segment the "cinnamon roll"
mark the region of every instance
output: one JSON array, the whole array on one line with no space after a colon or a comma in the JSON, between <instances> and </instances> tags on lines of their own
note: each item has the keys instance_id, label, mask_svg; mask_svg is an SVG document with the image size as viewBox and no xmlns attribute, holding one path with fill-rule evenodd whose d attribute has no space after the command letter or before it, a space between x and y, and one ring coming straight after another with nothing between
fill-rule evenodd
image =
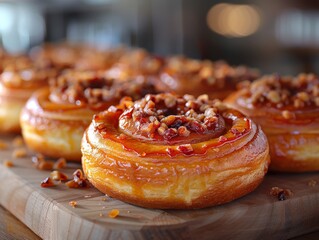
<instances>
[{"instance_id":1,"label":"cinnamon roll","mask_svg":"<svg viewBox=\"0 0 319 240\"><path fill-rule=\"evenodd\" d=\"M241 113L224 105L218 100L209 100L207 95L202 95L197 98L190 95L178 96L167 93L165 94L149 95L135 102L127 98L123 99L118 106L112 106L106 111L97 114L83 136L82 145L82 163L83 169L89 181L102 192L126 202L149 208L174 209L185 209L202 208L222 204L233 200L251 192L259 185L267 171L269 163L268 143L266 137L260 128L252 120Z\"/></svg>"},{"instance_id":2,"label":"cinnamon roll","mask_svg":"<svg viewBox=\"0 0 319 240\"><path fill-rule=\"evenodd\" d=\"M25 56L8 56L1 60L1 65L2 71L0 75L0 133L19 133L20 129L19 118L21 110L30 96L31 96L34 91L48 85L48 79L52 77L56 76L57 72L53 69L47 68L40 68L32 63L30 59Z\"/></svg>"},{"instance_id":3,"label":"cinnamon roll","mask_svg":"<svg viewBox=\"0 0 319 240\"><path fill-rule=\"evenodd\" d=\"M21 117L21 121L22 133L26 143L31 149L50 157L63 157L70 160L80 161L81 156L80 145L81 139L85 129L90 123L93 115L108 108L111 104L117 104L120 99L124 96L130 96L135 99L139 98L148 93L152 93L155 89L143 79L138 79L120 83L105 77L103 72L69 70L50 82L50 87L36 92L29 100L23 110Z\"/></svg>"},{"instance_id":4,"label":"cinnamon roll","mask_svg":"<svg viewBox=\"0 0 319 240\"><path fill-rule=\"evenodd\" d=\"M286 172L294 172L319 171L319 81L318 76L311 74L301 74L296 77L282 76L275 75L265 76L228 97L225 102L242 112L253 119L256 123L260 124L266 134L270 144L270 151L272 163L270 167L272 170Z\"/></svg>"}]
</instances>

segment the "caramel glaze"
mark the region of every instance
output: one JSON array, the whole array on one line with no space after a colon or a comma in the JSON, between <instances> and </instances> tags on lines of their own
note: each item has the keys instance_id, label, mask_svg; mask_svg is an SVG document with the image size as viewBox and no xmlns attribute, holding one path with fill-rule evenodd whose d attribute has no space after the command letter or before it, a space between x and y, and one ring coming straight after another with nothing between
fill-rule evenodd
<instances>
[{"instance_id":1,"label":"caramel glaze","mask_svg":"<svg viewBox=\"0 0 319 240\"><path fill-rule=\"evenodd\" d=\"M250 192L258 186L267 171L269 162L268 145L266 138L261 129L239 112L231 109L226 109L221 112L226 124L223 132L208 139L202 134L204 140L200 141L197 137L195 142L187 144L183 141L169 140L157 140L162 138L156 134L148 139L135 135L129 135L119 127L119 119L123 112L119 109L115 111L105 111L95 116L91 124L85 133L82 142L82 163L84 171L89 181L96 187L103 192L124 201L145 207L153 208L176 209L186 209L201 208L221 204L240 197ZM185 151L181 146L192 146Z\"/></svg>"},{"instance_id":2,"label":"caramel glaze","mask_svg":"<svg viewBox=\"0 0 319 240\"><path fill-rule=\"evenodd\" d=\"M253 94L250 92L252 87L242 89L228 97L225 101L226 104L237 109L253 119L256 123L260 124L267 137L270 144L270 154L272 159L270 169L274 171L289 172L298 172L319 171L319 150L318 146L319 140L319 109L316 102L317 94L314 89L319 87L319 80L313 75L300 75L294 79L287 77L283 80L277 76L267 76L255 83L255 87L261 85L261 87L267 86L268 90L259 90L264 93L252 101ZM302 101L301 106L298 102L301 91L308 93L307 101ZM274 94L271 97L270 91L276 91L281 98L272 98ZM281 95L283 92L289 95L283 100ZM269 90L268 86L278 85L277 90L273 87ZM264 98L263 103L259 100Z\"/></svg>"}]
</instances>

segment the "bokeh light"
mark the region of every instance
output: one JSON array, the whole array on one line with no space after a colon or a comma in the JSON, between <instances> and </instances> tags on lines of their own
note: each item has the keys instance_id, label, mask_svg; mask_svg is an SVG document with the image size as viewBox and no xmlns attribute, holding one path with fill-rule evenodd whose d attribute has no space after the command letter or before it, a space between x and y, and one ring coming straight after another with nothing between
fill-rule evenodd
<instances>
[{"instance_id":1,"label":"bokeh light","mask_svg":"<svg viewBox=\"0 0 319 240\"><path fill-rule=\"evenodd\" d=\"M222 3L213 6L209 11L207 15L207 23L210 29L219 34L228 37L243 37L251 35L257 31L260 25L261 21L261 17L257 8L251 5L231 4Z\"/></svg>"}]
</instances>

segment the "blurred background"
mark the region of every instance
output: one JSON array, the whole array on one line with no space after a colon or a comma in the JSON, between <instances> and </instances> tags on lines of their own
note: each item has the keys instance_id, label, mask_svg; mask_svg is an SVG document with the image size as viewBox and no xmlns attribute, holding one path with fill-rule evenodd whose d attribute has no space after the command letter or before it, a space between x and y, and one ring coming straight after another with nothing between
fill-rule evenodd
<instances>
[{"instance_id":1,"label":"blurred background","mask_svg":"<svg viewBox=\"0 0 319 240\"><path fill-rule=\"evenodd\" d=\"M0 44L3 48L12 53L24 52L43 42L56 42L65 41L90 43L103 48L117 46L122 44L135 47L142 47L158 55L165 55L181 54L194 58L218 60L223 59L232 64L243 64L259 68L265 73L295 74L301 72L315 72L319 67L319 1L305 0L283 0L279 1L251 0L216 1L202 0L65 0L0 0Z\"/></svg>"}]
</instances>

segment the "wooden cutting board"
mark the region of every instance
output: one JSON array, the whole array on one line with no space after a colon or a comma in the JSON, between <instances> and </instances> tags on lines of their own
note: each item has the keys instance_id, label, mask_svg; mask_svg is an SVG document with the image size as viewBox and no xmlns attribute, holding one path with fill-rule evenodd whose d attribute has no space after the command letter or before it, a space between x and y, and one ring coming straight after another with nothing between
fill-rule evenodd
<instances>
[{"instance_id":1,"label":"wooden cutting board","mask_svg":"<svg viewBox=\"0 0 319 240\"><path fill-rule=\"evenodd\" d=\"M92 187L87 189L69 189L62 183L53 188L41 188L40 183L44 178L48 177L50 172L37 170L33 166L31 160L32 153L28 153L28 157L16 159L12 157L12 151L16 148L11 145L13 137L2 138L11 146L5 150L0 150L0 203L38 235L45 239L198 239L285 239L319 230L319 173L299 174L270 174L256 191L240 199L224 205L200 210L179 211L175 210L168 211L144 209L107 197ZM293 196L285 201L280 201L269 194L270 189L275 186L289 189L293 191ZM70 175L81 165L73 164L68 164L68 168L62 171ZM108 212L113 209L119 209L120 213L118 217L114 218L108 217ZM15 165L11 168L4 166L3 162L8 159L12 160ZM76 201L77 205L74 209L69 205L69 201ZM316 186L309 186L309 181L317 181Z\"/></svg>"}]
</instances>

